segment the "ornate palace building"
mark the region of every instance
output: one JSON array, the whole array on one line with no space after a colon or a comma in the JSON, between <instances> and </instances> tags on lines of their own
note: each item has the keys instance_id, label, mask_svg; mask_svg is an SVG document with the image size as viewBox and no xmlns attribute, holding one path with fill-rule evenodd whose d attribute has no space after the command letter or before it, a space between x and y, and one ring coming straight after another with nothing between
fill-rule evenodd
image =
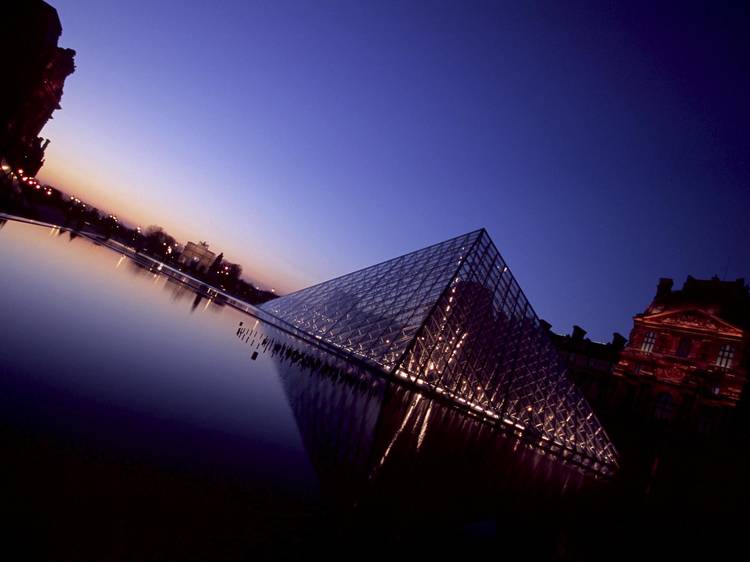
<instances>
[{"instance_id":1,"label":"ornate palace building","mask_svg":"<svg viewBox=\"0 0 750 562\"><path fill-rule=\"evenodd\" d=\"M661 421L678 423L703 433L709 432L732 412L740 399L747 379L748 353L750 338L750 295L743 279L723 281L716 277L709 280L698 280L689 275L681 290L673 290L672 279L661 279L654 299L643 314L636 314L629 341L613 370L614 377L618 379L635 413Z\"/></svg>"}]
</instances>

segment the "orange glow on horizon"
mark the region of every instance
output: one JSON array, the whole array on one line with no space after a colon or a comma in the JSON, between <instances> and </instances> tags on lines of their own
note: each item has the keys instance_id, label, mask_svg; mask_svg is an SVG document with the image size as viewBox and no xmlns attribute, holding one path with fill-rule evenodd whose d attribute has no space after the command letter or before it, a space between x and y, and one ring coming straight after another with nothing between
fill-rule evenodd
<instances>
[{"instance_id":1,"label":"orange glow on horizon","mask_svg":"<svg viewBox=\"0 0 750 562\"><path fill-rule=\"evenodd\" d=\"M181 244L191 241L210 240L212 250L225 253L226 260L243 266L242 277L268 291L273 287L285 294L313 283L279 256L266 255L255 246L251 255L234 242L228 244L211 236L212 232L205 228L199 233L184 228L179 220L167 213L154 212L139 200L121 196L121 186L112 185L111 179L98 177L83 170L62 168L53 161L48 160L38 176L42 183L51 185L70 195L74 195L105 213L114 213L123 219L124 223L133 228L138 226L144 229L151 225L160 225Z\"/></svg>"}]
</instances>

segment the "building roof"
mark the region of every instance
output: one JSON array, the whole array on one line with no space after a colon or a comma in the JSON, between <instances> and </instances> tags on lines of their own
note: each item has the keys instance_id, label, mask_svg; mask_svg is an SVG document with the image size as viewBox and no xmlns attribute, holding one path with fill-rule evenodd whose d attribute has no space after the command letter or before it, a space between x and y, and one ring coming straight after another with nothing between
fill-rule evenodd
<instances>
[{"instance_id":1,"label":"building roof","mask_svg":"<svg viewBox=\"0 0 750 562\"><path fill-rule=\"evenodd\" d=\"M688 276L681 290L672 290L672 279L661 279L654 299L646 312L647 314L662 311L673 308L687 308L692 307L711 310L714 315L736 326L750 328L750 291L743 277L732 281L724 281L715 276L707 281Z\"/></svg>"}]
</instances>

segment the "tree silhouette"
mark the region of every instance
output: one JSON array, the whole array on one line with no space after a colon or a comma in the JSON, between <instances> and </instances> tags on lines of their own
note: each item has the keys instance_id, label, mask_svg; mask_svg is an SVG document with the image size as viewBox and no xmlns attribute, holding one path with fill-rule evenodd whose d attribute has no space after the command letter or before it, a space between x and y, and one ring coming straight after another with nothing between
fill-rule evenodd
<instances>
[{"instance_id":1,"label":"tree silhouette","mask_svg":"<svg viewBox=\"0 0 750 562\"><path fill-rule=\"evenodd\" d=\"M209 273L212 275L217 275L221 267L224 255L222 251L216 258L215 258L209 269Z\"/></svg>"},{"instance_id":2,"label":"tree silhouette","mask_svg":"<svg viewBox=\"0 0 750 562\"><path fill-rule=\"evenodd\" d=\"M155 225L150 225L146 230L144 237L144 245L146 250L154 256L162 259L169 256L177 242L172 236L165 232L161 226Z\"/></svg>"}]
</instances>

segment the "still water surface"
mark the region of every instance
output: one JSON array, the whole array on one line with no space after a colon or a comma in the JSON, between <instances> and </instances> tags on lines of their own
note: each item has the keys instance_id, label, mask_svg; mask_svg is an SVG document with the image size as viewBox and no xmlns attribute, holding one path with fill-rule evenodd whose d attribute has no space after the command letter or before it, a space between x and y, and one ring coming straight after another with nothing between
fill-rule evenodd
<instances>
[{"instance_id":1,"label":"still water surface","mask_svg":"<svg viewBox=\"0 0 750 562\"><path fill-rule=\"evenodd\" d=\"M512 436L502 436L483 424L299 342L233 308L206 298L110 249L53 229L8 221L0 232L0 421L4 457L2 483L6 549L21 549L30 557L57 559L238 559L314 552L317 547L331 555L348 545L368 545L362 555L397 548L441 552L452 547L464 553L503 541L506 553L553 555L566 547L560 521L575 519L576 509L603 484L528 447Z\"/></svg>"}]
</instances>

